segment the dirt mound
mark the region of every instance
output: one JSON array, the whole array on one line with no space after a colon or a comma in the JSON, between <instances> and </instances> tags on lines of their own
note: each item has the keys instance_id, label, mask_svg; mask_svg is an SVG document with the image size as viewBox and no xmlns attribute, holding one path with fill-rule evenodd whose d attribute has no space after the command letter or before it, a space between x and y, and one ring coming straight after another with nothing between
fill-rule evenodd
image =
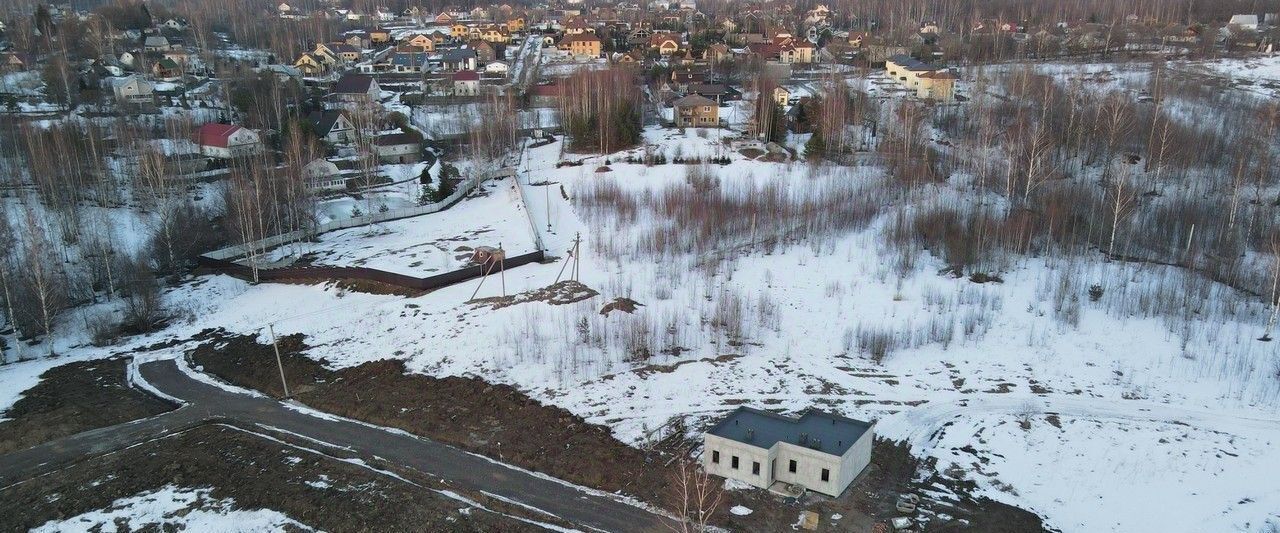
<instances>
[{"instance_id":1,"label":"dirt mound","mask_svg":"<svg viewBox=\"0 0 1280 533\"><path fill-rule=\"evenodd\" d=\"M564 280L543 288L503 297L490 297L473 300L467 303L491 306L492 309L498 309L524 303L539 301L552 305L565 305L589 299L598 295L598 292L576 281Z\"/></svg>"},{"instance_id":2,"label":"dirt mound","mask_svg":"<svg viewBox=\"0 0 1280 533\"><path fill-rule=\"evenodd\" d=\"M0 453L6 453L88 430L152 416L171 410L175 406L129 386L127 378L127 358L76 362L52 368L42 374L40 383L28 391L3 416L10 419L0 423Z\"/></svg>"},{"instance_id":3,"label":"dirt mound","mask_svg":"<svg viewBox=\"0 0 1280 533\"><path fill-rule=\"evenodd\" d=\"M630 298L618 297L601 308L600 315L607 315L616 310L630 314L634 313L637 307L644 306Z\"/></svg>"},{"instance_id":4,"label":"dirt mound","mask_svg":"<svg viewBox=\"0 0 1280 533\"><path fill-rule=\"evenodd\" d=\"M533 470L609 492L620 491L650 502L661 503L668 474L654 458L613 438L608 429L588 422L561 408L541 404L511 386L490 384L478 378L462 377L437 378L406 373L403 362L396 360L376 361L334 372L302 354L306 346L298 335L281 339L281 350L291 390L299 401L326 412L385 426L394 427ZM191 353L195 363L227 382L279 396L281 390L271 346L258 344L253 338L236 336L204 344Z\"/></svg>"}]
</instances>

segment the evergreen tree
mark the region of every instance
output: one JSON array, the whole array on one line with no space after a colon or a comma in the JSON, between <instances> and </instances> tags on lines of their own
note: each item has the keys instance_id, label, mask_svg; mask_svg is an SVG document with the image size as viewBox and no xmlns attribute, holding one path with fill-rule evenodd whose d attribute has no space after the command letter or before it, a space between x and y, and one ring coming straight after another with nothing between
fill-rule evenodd
<instances>
[{"instance_id":1,"label":"evergreen tree","mask_svg":"<svg viewBox=\"0 0 1280 533\"><path fill-rule=\"evenodd\" d=\"M827 148L825 140L820 131L815 131L805 145L805 155L808 160L817 160L825 155Z\"/></svg>"}]
</instances>

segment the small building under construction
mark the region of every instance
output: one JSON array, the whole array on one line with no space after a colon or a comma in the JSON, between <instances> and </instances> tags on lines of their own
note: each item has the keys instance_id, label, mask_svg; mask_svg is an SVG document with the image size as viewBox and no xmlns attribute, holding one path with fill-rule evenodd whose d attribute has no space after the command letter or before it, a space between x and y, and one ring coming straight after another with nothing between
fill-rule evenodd
<instances>
[{"instance_id":1,"label":"small building under construction","mask_svg":"<svg viewBox=\"0 0 1280 533\"><path fill-rule=\"evenodd\" d=\"M793 492L785 489L787 485L797 485L830 496L839 496L870 463L873 438L873 424L811 409L797 419L743 406L732 412L704 435L703 465L708 473L742 481L754 486L767 489L782 483L779 492Z\"/></svg>"}]
</instances>

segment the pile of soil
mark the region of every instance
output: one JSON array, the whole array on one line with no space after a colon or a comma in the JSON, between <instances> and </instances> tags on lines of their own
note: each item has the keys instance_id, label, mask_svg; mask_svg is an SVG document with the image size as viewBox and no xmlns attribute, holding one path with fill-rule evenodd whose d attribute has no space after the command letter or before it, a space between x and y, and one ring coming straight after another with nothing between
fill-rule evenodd
<instances>
[{"instance_id":1,"label":"pile of soil","mask_svg":"<svg viewBox=\"0 0 1280 533\"><path fill-rule=\"evenodd\" d=\"M127 358L101 360L76 362L52 368L41 375L41 381L25 393L3 417L10 419L0 423L0 455L85 431L157 415L177 407L129 386L127 378Z\"/></svg>"},{"instance_id":2,"label":"pile of soil","mask_svg":"<svg viewBox=\"0 0 1280 533\"><path fill-rule=\"evenodd\" d=\"M511 386L490 384L478 378L458 377L437 378L406 373L403 362L396 360L376 361L336 371L302 355L306 347L299 335L278 340L293 397L316 409L378 425L394 427L525 468L609 492L620 491L649 502L662 503L669 476L663 462L615 439L606 427L591 424L563 409L541 404ZM207 372L235 385L258 390L279 397L282 391L272 349L251 337L231 336L201 345L189 355Z\"/></svg>"},{"instance_id":3,"label":"pile of soil","mask_svg":"<svg viewBox=\"0 0 1280 533\"><path fill-rule=\"evenodd\" d=\"M367 468L301 450L223 425L209 425L74 464L51 475L0 489L0 511L6 529L25 531L55 519L63 519L110 506L113 501L172 484L184 488L211 487L211 497L233 499L237 509L272 509L313 528L336 532L351 531L514 531L519 532L543 530L512 519L480 511L460 512L465 504L407 482L373 472ZM423 476L408 478L414 483L437 488L434 481ZM121 531L129 530L128 524L117 524Z\"/></svg>"},{"instance_id":4,"label":"pile of soil","mask_svg":"<svg viewBox=\"0 0 1280 533\"><path fill-rule=\"evenodd\" d=\"M600 315L607 315L616 310L630 314L634 313L637 308L644 305L629 298L618 297L601 308Z\"/></svg>"},{"instance_id":5,"label":"pile of soil","mask_svg":"<svg viewBox=\"0 0 1280 533\"><path fill-rule=\"evenodd\" d=\"M573 280L566 280L538 289L524 292L509 296L488 297L473 300L468 303L480 305L487 305L494 309L498 309L524 303L538 301L553 305L565 305L589 299L598 295L598 292L585 285Z\"/></svg>"}]
</instances>

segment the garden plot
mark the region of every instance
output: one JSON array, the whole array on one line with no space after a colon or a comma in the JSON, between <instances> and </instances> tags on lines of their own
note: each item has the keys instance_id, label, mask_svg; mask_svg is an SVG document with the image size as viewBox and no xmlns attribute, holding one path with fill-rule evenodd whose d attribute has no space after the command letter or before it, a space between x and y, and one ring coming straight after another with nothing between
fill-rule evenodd
<instances>
[{"instance_id":1,"label":"garden plot","mask_svg":"<svg viewBox=\"0 0 1280 533\"><path fill-rule=\"evenodd\" d=\"M288 245L272 252L268 260L285 263L302 262L316 265L370 268L412 276L423 277L455 270L469 264L472 250L479 246L503 247L510 256L534 251L536 247L530 224L512 178L485 183L471 196L449 209L438 213L331 232L320 235L317 242Z\"/></svg>"}]
</instances>

